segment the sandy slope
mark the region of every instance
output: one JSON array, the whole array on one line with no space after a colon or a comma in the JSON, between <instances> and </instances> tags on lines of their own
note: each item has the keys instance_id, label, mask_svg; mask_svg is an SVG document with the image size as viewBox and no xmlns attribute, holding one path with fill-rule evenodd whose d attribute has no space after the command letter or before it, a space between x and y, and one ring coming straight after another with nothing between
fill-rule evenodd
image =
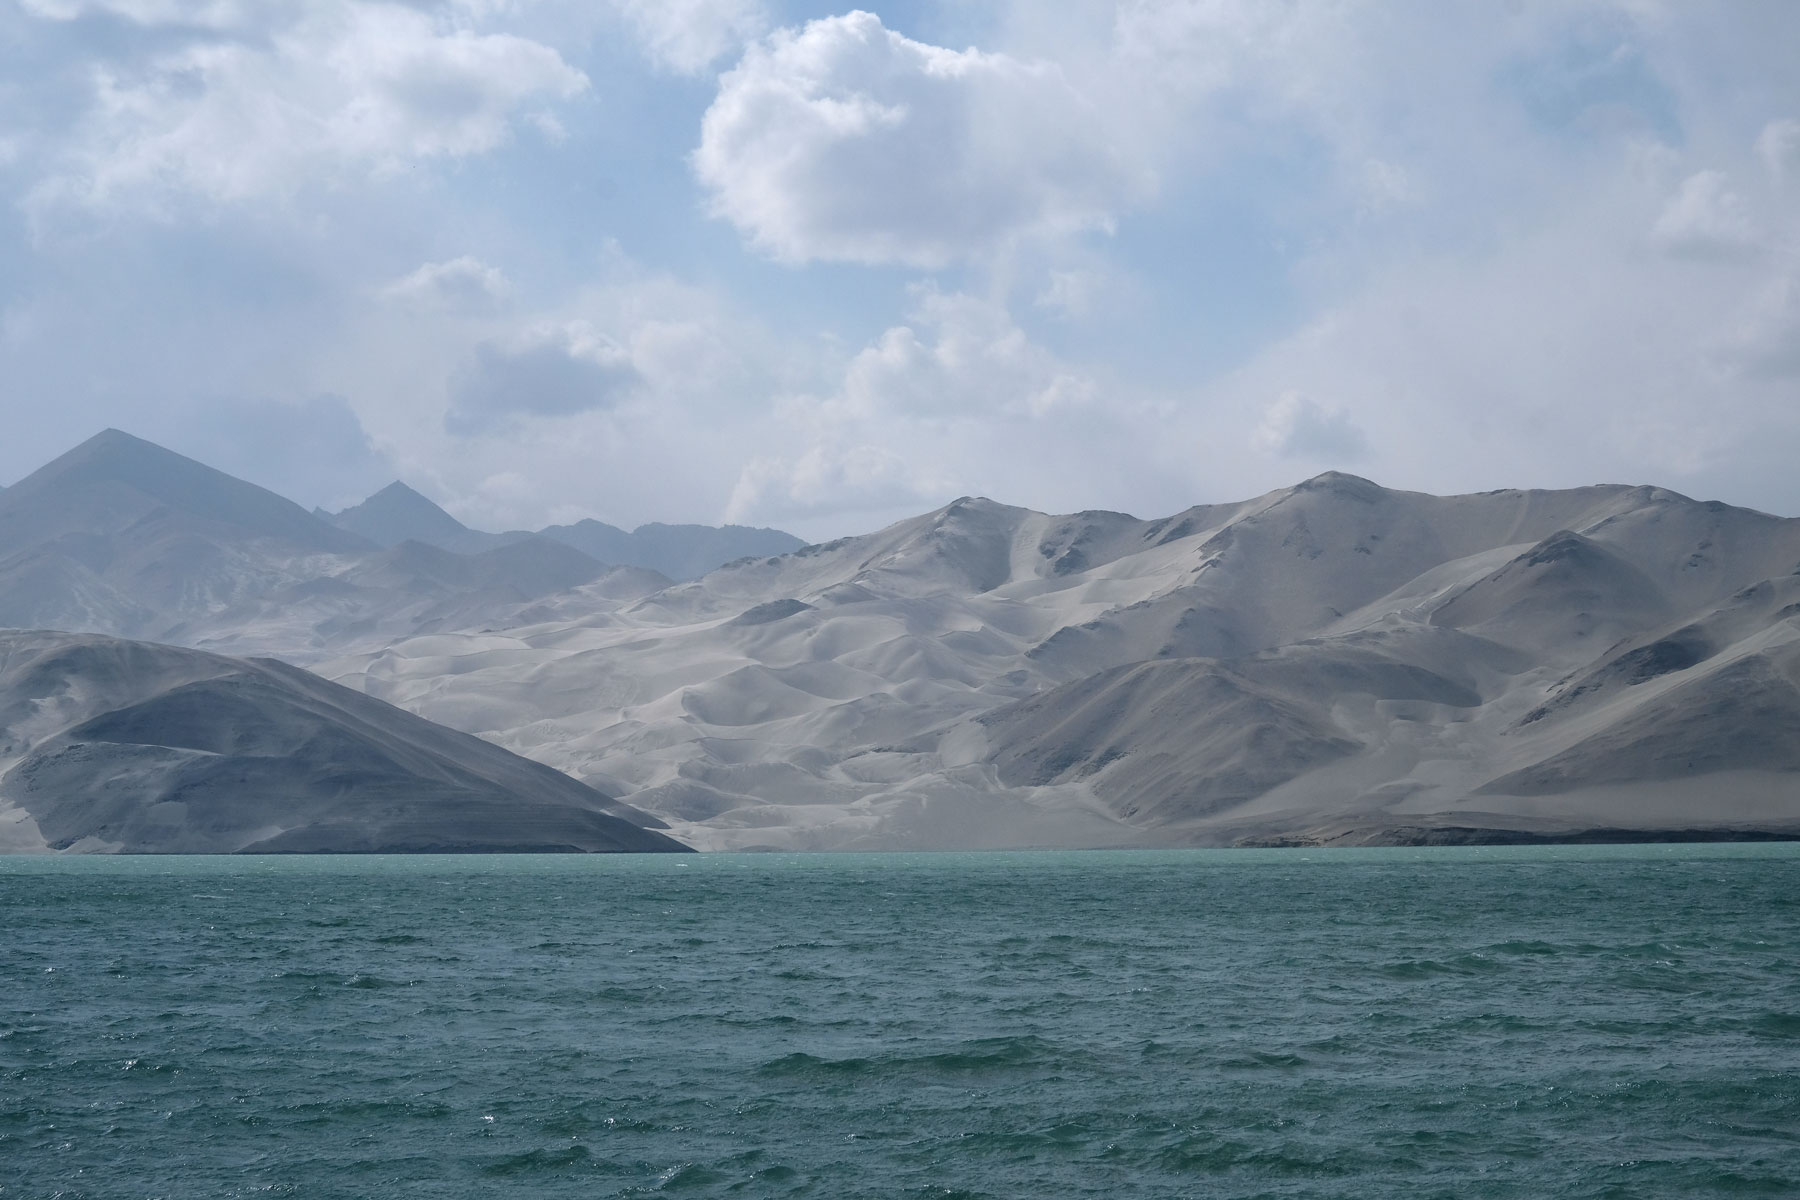
<instances>
[{"instance_id":1,"label":"sandy slope","mask_svg":"<svg viewBox=\"0 0 1800 1200\"><path fill-rule=\"evenodd\" d=\"M1558 834L1599 827L1790 826L1800 819L1800 770L1771 747L1795 743L1794 674L1785 647L1800 634L1800 523L1633 486L1433 498L1333 473L1263 497L1146 522L1113 512L1052 516L969 498L871 535L737 564L638 601L562 602L551 619L495 633L424 637L322 665L331 677L570 771L657 813L703 847L1165 844L1277 836L1381 838L1383 830L1474 826ZM1668 780L1691 748L1689 803L1634 806L1628 784ZM1738 725L1757 730L1724 754L1700 755L1698 745Z\"/></svg>"},{"instance_id":2,"label":"sandy slope","mask_svg":"<svg viewBox=\"0 0 1800 1200\"><path fill-rule=\"evenodd\" d=\"M676 850L682 847L657 831L662 823L543 766L272 660L240 660L179 648L89 635L0 631L0 850L61 849L121 852L524 850Z\"/></svg>"}]
</instances>

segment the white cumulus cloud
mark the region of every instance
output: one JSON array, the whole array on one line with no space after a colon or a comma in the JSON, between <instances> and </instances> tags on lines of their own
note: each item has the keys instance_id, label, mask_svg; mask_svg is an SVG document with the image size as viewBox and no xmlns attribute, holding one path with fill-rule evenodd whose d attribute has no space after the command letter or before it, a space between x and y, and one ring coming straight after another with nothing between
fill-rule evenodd
<instances>
[{"instance_id":1,"label":"white cumulus cloud","mask_svg":"<svg viewBox=\"0 0 1800 1200\"><path fill-rule=\"evenodd\" d=\"M147 206L187 193L226 203L288 194L310 182L334 182L346 172L382 172L416 161L481 154L501 144L534 104L572 96L587 87L587 79L550 47L521 36L459 29L414 8L385 4L329 4L310 9L298 21L241 38L195 38L143 63L98 65L93 69L91 104L57 170L37 188L34 203ZM139 4L146 21L159 7ZM219 20L236 10L220 5Z\"/></svg>"},{"instance_id":2,"label":"white cumulus cloud","mask_svg":"<svg viewBox=\"0 0 1800 1200\"><path fill-rule=\"evenodd\" d=\"M776 33L748 50L742 63L722 77L718 94L705 116L692 166L711 194L713 214L731 221L756 248L783 261L827 260L936 267L977 254L1019 235L1103 227L1149 183L1117 150L1099 111L1053 65L974 50L955 51L907 39L860 10Z\"/></svg>"},{"instance_id":3,"label":"white cumulus cloud","mask_svg":"<svg viewBox=\"0 0 1800 1200\"><path fill-rule=\"evenodd\" d=\"M945 417L986 413L1039 416L1092 400L1095 384L1026 336L1003 308L973 297L917 288L908 324L893 326L851 360L837 402L846 412L862 416L885 412L908 417Z\"/></svg>"}]
</instances>

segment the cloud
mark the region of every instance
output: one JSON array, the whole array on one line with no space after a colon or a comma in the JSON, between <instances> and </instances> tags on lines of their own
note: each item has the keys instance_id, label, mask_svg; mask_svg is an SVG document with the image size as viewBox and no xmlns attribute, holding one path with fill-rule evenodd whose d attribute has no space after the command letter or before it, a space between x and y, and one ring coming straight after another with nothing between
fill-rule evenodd
<instances>
[{"instance_id":1,"label":"cloud","mask_svg":"<svg viewBox=\"0 0 1800 1200\"><path fill-rule=\"evenodd\" d=\"M1378 216L1419 205L1422 199L1418 183L1409 171L1404 168L1377 158L1369 158L1362 164L1357 182L1360 195L1359 211L1365 215Z\"/></svg>"},{"instance_id":2,"label":"cloud","mask_svg":"<svg viewBox=\"0 0 1800 1200\"><path fill-rule=\"evenodd\" d=\"M1774 279L1752 299L1735 325L1720 339L1719 350L1722 358L1729 367L1753 379L1778 380L1800 377L1800 271L1791 271Z\"/></svg>"},{"instance_id":3,"label":"cloud","mask_svg":"<svg viewBox=\"0 0 1800 1200\"><path fill-rule=\"evenodd\" d=\"M1095 383L1031 340L1003 308L971 296L916 287L908 324L891 327L850 361L840 394L829 403L859 416L887 413L911 417L949 417L993 413L1037 417L1093 400Z\"/></svg>"},{"instance_id":4,"label":"cloud","mask_svg":"<svg viewBox=\"0 0 1800 1200\"><path fill-rule=\"evenodd\" d=\"M973 50L958 52L907 39L861 11L778 32L747 51L742 63L722 77L718 94L703 118L701 142L692 159L696 175L711 194L711 212L731 222L759 251L792 264L816 260L937 267L984 252L1012 238L1106 227L1118 211L1146 193L1149 180L1121 156L1094 106L1052 65Z\"/></svg>"},{"instance_id":5,"label":"cloud","mask_svg":"<svg viewBox=\"0 0 1800 1200\"><path fill-rule=\"evenodd\" d=\"M1296 391L1288 391L1267 405L1253 438L1254 445L1265 452L1286 458L1298 458L1326 464L1349 464L1368 458L1370 449L1367 437L1348 414L1338 409L1325 407Z\"/></svg>"},{"instance_id":6,"label":"cloud","mask_svg":"<svg viewBox=\"0 0 1800 1200\"><path fill-rule=\"evenodd\" d=\"M722 518L725 522L786 521L828 514L855 513L929 506L946 487L944 481L920 470L889 448L865 443L813 445L795 458L763 457L752 459L741 471Z\"/></svg>"},{"instance_id":7,"label":"cloud","mask_svg":"<svg viewBox=\"0 0 1800 1200\"><path fill-rule=\"evenodd\" d=\"M1092 434L1107 423L1096 380L1031 339L1002 307L977 297L915 286L907 323L892 326L846 360L836 389L822 395L793 395L777 403L776 414L801 449L755 456L742 468L726 510L726 520L792 521L831 512L881 512L890 516L940 503L957 494L996 491L1018 496L1017 480L1066 462L1090 473L1112 471L1116 464L1096 464Z\"/></svg>"},{"instance_id":8,"label":"cloud","mask_svg":"<svg viewBox=\"0 0 1800 1200\"><path fill-rule=\"evenodd\" d=\"M1769 122L1760 133L1756 142L1756 149L1769 173L1780 182L1800 176L1800 119L1786 118Z\"/></svg>"},{"instance_id":9,"label":"cloud","mask_svg":"<svg viewBox=\"0 0 1800 1200\"><path fill-rule=\"evenodd\" d=\"M1062 255L1055 264L1047 262L1040 271L1026 278L1042 280L1029 290L1032 309L1065 323L1075 325L1092 321L1100 324L1135 323L1145 300L1141 278L1105 257L1091 252Z\"/></svg>"},{"instance_id":10,"label":"cloud","mask_svg":"<svg viewBox=\"0 0 1800 1200\"><path fill-rule=\"evenodd\" d=\"M1043 509L1126 507L1147 515L1260 492L1354 453L1359 474L1432 491L1645 479L1796 512L1800 488L1778 451L1796 445L1796 79L1781 55L1800 31L1800 5L1716 8L1645 0L1409 7L1404 21L1374 1L1128 0L928 5L903 36L867 14L834 17L765 36L754 3L529 0L0 0L0 157L9 201L45 178L31 214L68 226L0 225L0 388L39 406L0 443L7 481L107 423L178 444L215 416L187 406L192 395L235 397L297 445L309 395L343 395L390 464L485 527L535 527L549 520L775 520L834 537L974 492ZM746 247L790 263L861 262L947 270L935 287L906 287L901 272L770 267L715 252L741 235Z\"/></svg>"},{"instance_id":11,"label":"cloud","mask_svg":"<svg viewBox=\"0 0 1800 1200\"><path fill-rule=\"evenodd\" d=\"M499 269L485 264L473 257L464 255L451 260L423 264L415 270L383 287L380 295L409 309L437 309L450 312L480 312L493 310L511 294L511 286Z\"/></svg>"},{"instance_id":12,"label":"cloud","mask_svg":"<svg viewBox=\"0 0 1800 1200\"><path fill-rule=\"evenodd\" d=\"M464 157L490 151L509 137L515 121L537 103L567 98L586 88L588 79L547 45L506 33L475 33L411 8L379 3L334 3L309 7L295 22L244 31L243 38L196 37L140 62L106 63L93 69L90 103L59 163L31 199L38 209L64 202L99 207L169 206L185 194L227 203L290 195L306 186L339 182L348 175L389 172L416 161ZM146 2L113 6L148 20L163 7ZM221 21L238 11L230 5L206 9Z\"/></svg>"},{"instance_id":13,"label":"cloud","mask_svg":"<svg viewBox=\"0 0 1800 1200\"><path fill-rule=\"evenodd\" d=\"M1213 448L1232 445L1233 412L1243 412L1242 440L1271 452L1324 458L1334 439L1330 408L1310 414L1309 398L1327 398L1366 435L1366 473L1392 485L1440 492L1509 486L1569 486L1597 481L1659 482L1686 490L1714 487L1741 502L1772 503L1731 476L1731 465L1767 438L1790 438L1792 403L1776 373L1791 369L1784 351L1794 317L1786 289L1768 289L1768 255L1749 251L1719 256L1702 272L1643 251L1642 231L1667 207L1665 184L1617 169L1597 177L1531 226L1496 236L1491 246L1390 259L1290 334L1264 344L1244 365L1198 389L1207 420L1182 421L1213 478L1243 477L1244 470Z\"/></svg>"},{"instance_id":14,"label":"cloud","mask_svg":"<svg viewBox=\"0 0 1800 1200\"><path fill-rule=\"evenodd\" d=\"M33 15L48 19L70 21L97 15L120 18L142 26L171 25L213 29L233 28L249 23L252 15L251 6L236 0L21 0L21 8Z\"/></svg>"},{"instance_id":15,"label":"cloud","mask_svg":"<svg viewBox=\"0 0 1800 1200\"><path fill-rule=\"evenodd\" d=\"M722 58L737 51L768 28L769 18L764 6L756 0L612 0L620 14L639 39L653 63L680 74L698 75Z\"/></svg>"},{"instance_id":16,"label":"cloud","mask_svg":"<svg viewBox=\"0 0 1800 1200\"><path fill-rule=\"evenodd\" d=\"M487 431L522 417L556 417L613 407L640 379L625 349L580 323L540 329L510 344L487 342L476 345L471 360L449 380L450 405L445 426L452 434L465 435Z\"/></svg>"},{"instance_id":17,"label":"cloud","mask_svg":"<svg viewBox=\"0 0 1800 1200\"><path fill-rule=\"evenodd\" d=\"M1761 238L1741 197L1731 189L1724 173L1714 170L1701 170L1687 177L1659 215L1652 230L1652 240L1668 253L1681 257L1702 258L1739 257L1753 250Z\"/></svg>"}]
</instances>

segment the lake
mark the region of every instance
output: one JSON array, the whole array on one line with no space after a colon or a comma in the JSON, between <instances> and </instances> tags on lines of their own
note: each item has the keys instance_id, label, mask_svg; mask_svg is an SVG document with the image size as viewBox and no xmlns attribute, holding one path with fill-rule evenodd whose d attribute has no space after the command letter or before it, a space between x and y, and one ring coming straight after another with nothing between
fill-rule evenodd
<instances>
[{"instance_id":1,"label":"lake","mask_svg":"<svg viewBox=\"0 0 1800 1200\"><path fill-rule=\"evenodd\" d=\"M0 859L0 1197L821 1197L1668 1197L1800 1194L1800 845L952 854Z\"/></svg>"}]
</instances>

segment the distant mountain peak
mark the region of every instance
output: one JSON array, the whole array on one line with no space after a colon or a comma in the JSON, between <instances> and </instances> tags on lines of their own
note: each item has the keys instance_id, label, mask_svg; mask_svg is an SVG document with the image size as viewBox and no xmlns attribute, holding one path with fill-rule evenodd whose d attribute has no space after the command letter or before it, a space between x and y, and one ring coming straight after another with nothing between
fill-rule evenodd
<instances>
[{"instance_id":1,"label":"distant mountain peak","mask_svg":"<svg viewBox=\"0 0 1800 1200\"><path fill-rule=\"evenodd\" d=\"M29 544L73 529L88 533L113 533L158 509L314 550L353 552L369 548L362 539L319 518L281 496L168 449L114 428L99 432L6 490L7 527L0 530L0 541Z\"/></svg>"},{"instance_id":2,"label":"distant mountain peak","mask_svg":"<svg viewBox=\"0 0 1800 1200\"><path fill-rule=\"evenodd\" d=\"M52 461L29 478L41 476L53 477L96 465L102 465L116 469L127 469L144 466L175 467L185 464L198 468L202 465L162 446L117 429L109 427L87 439Z\"/></svg>"},{"instance_id":3,"label":"distant mountain peak","mask_svg":"<svg viewBox=\"0 0 1800 1200\"><path fill-rule=\"evenodd\" d=\"M330 518L338 527L352 531L384 547L391 547L410 540L437 545L462 552L472 552L484 547L489 535L472 531L427 497L403 482L395 480L358 504L335 514Z\"/></svg>"},{"instance_id":4,"label":"distant mountain peak","mask_svg":"<svg viewBox=\"0 0 1800 1200\"><path fill-rule=\"evenodd\" d=\"M536 535L520 531L496 534L469 528L409 485L396 480L355 506L328 517L334 524L388 548L410 540L465 554L480 554L515 543L544 539L567 546L600 563L645 568L679 580L693 579L727 562L748 556L763 557L788 553L804 544L800 539L778 530L730 525L721 527L653 522L641 525L631 532L592 518L539 530Z\"/></svg>"},{"instance_id":5,"label":"distant mountain peak","mask_svg":"<svg viewBox=\"0 0 1800 1200\"><path fill-rule=\"evenodd\" d=\"M396 479L370 496L369 501L400 502L422 502L436 508L437 506L422 494L402 481Z\"/></svg>"}]
</instances>

